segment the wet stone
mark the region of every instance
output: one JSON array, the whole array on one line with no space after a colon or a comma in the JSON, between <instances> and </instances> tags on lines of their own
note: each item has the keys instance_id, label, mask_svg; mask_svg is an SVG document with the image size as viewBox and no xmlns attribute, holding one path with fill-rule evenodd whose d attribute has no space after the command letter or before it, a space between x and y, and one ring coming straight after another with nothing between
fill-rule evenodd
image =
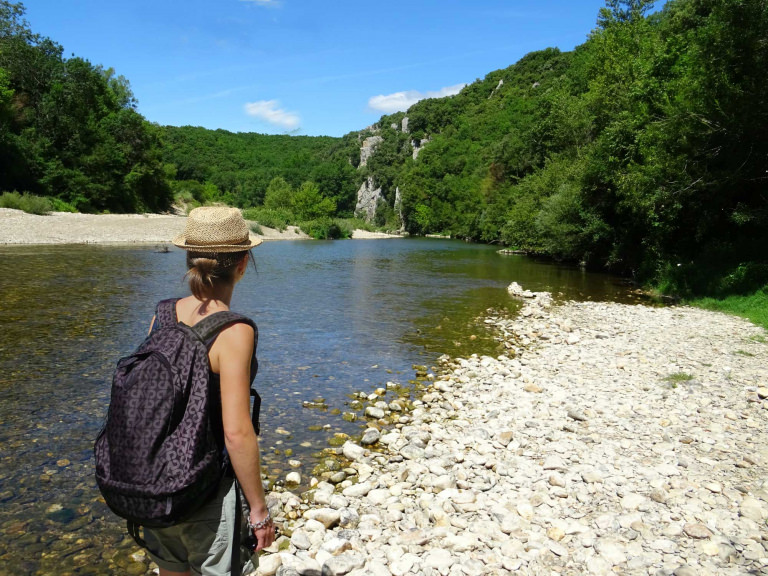
<instances>
[{"instance_id":1,"label":"wet stone","mask_svg":"<svg viewBox=\"0 0 768 576\"><path fill-rule=\"evenodd\" d=\"M368 428L364 433L360 443L365 446L372 445L378 442L381 436L380 432L373 428Z\"/></svg>"},{"instance_id":2,"label":"wet stone","mask_svg":"<svg viewBox=\"0 0 768 576\"><path fill-rule=\"evenodd\" d=\"M333 484L338 484L342 482L347 478L347 474L343 471L333 472L328 478L328 481Z\"/></svg>"},{"instance_id":3,"label":"wet stone","mask_svg":"<svg viewBox=\"0 0 768 576\"><path fill-rule=\"evenodd\" d=\"M384 410L378 407L374 406L370 406L365 409L365 416L369 418L378 419L384 418L385 414Z\"/></svg>"},{"instance_id":4,"label":"wet stone","mask_svg":"<svg viewBox=\"0 0 768 576\"><path fill-rule=\"evenodd\" d=\"M76 512L72 509L63 507L59 505L54 505L47 510L46 515L47 518L57 523L63 524L67 524L76 518Z\"/></svg>"}]
</instances>

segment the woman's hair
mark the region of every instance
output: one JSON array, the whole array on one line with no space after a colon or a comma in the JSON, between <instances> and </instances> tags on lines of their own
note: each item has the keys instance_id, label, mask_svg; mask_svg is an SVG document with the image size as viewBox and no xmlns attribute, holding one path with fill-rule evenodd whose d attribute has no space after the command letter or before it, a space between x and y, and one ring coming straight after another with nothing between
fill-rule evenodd
<instances>
[{"instance_id":1,"label":"woman's hair","mask_svg":"<svg viewBox=\"0 0 768 576\"><path fill-rule=\"evenodd\" d=\"M187 264L188 270L186 274L192 294L199 300L205 300L212 296L217 286L234 282L234 275L238 265L245 257L249 258L255 269L255 260L249 249L245 251L212 253L208 252L204 253L191 251L187 251Z\"/></svg>"}]
</instances>

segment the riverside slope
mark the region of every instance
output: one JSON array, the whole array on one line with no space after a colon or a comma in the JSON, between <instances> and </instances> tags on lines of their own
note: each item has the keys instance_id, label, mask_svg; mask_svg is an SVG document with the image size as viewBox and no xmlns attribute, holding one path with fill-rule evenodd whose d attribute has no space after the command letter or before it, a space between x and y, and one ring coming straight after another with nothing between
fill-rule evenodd
<instances>
[{"instance_id":1,"label":"riverside slope","mask_svg":"<svg viewBox=\"0 0 768 576\"><path fill-rule=\"evenodd\" d=\"M283 518L286 533L262 559L257 574L390 575L588 574L727 575L768 573L768 343L765 330L736 317L685 307L656 308L605 303L567 303L553 307L548 294L517 293L529 297L517 319L490 318L511 352L503 356L448 359L430 389L393 431L366 433L367 442L376 441L381 453L347 441L342 450L359 476L357 484L320 482L309 505L290 492L270 493L272 511Z\"/></svg>"}]
</instances>

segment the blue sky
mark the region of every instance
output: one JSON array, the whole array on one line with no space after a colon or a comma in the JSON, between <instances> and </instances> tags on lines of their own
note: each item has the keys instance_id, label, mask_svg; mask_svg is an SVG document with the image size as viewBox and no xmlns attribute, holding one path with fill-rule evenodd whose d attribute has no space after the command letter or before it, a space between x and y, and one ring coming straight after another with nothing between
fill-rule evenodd
<instances>
[{"instance_id":1,"label":"blue sky","mask_svg":"<svg viewBox=\"0 0 768 576\"><path fill-rule=\"evenodd\" d=\"M449 94L494 70L511 65L528 52L554 46L566 51L585 41L605 0L392 0L373 2L341 0L133 0L126 2L107 0L26 0L27 18L33 31L49 37L63 45L66 57L73 54L114 70L129 79L141 113L150 121L165 125L190 125L244 132L339 136L375 123L381 115L403 109L420 98Z\"/></svg>"}]
</instances>

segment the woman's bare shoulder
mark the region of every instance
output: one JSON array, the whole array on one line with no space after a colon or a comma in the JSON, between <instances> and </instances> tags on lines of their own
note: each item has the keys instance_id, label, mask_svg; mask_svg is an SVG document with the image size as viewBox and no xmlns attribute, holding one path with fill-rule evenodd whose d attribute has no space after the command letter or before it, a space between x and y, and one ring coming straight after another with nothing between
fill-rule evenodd
<instances>
[{"instance_id":1,"label":"woman's bare shoulder","mask_svg":"<svg viewBox=\"0 0 768 576\"><path fill-rule=\"evenodd\" d=\"M246 339L252 341L254 337L254 330L252 326L245 322L234 322L222 330L219 338L223 337L227 339Z\"/></svg>"},{"instance_id":2,"label":"woman's bare shoulder","mask_svg":"<svg viewBox=\"0 0 768 576\"><path fill-rule=\"evenodd\" d=\"M246 355L250 356L253 350L254 342L254 330L252 326L246 323L241 322L237 322L228 326L222 330L213 345L211 352L220 356L233 357L233 356Z\"/></svg>"}]
</instances>

